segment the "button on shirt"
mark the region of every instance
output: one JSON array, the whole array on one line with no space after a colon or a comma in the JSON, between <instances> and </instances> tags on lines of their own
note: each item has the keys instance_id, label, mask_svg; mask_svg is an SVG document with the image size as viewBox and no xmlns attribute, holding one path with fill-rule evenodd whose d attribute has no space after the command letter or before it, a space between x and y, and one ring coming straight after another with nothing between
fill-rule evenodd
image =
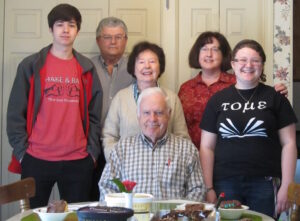
<instances>
[{"instance_id":1,"label":"button on shirt","mask_svg":"<svg viewBox=\"0 0 300 221\"><path fill-rule=\"evenodd\" d=\"M205 196L205 186L203 180L198 151L191 141L171 134L166 135L154 145L142 134L127 137L119 141L111 153L108 161L106 165L99 183L100 191L100 201L104 200L105 194L113 192L119 192L117 187L111 180L118 177L121 180L128 180L135 181L137 184L132 192L149 193L158 199L186 199L198 201L203 201Z\"/></svg>"},{"instance_id":2,"label":"button on shirt","mask_svg":"<svg viewBox=\"0 0 300 221\"><path fill-rule=\"evenodd\" d=\"M112 74L109 74L107 70L107 65L100 54L91 59L96 68L102 87L103 93L103 101L101 117L101 127L102 127L108 111L111 101L117 92L122 89L125 88L131 84L134 80L134 79L127 71L127 61L128 61L127 57L123 56L121 58L118 63L114 65L113 69Z\"/></svg>"}]
</instances>

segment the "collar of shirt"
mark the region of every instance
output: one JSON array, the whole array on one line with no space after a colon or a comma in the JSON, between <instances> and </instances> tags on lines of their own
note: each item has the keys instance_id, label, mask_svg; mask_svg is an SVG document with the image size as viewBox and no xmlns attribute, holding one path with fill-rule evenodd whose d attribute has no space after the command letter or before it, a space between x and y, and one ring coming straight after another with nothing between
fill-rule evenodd
<instances>
[{"instance_id":1,"label":"collar of shirt","mask_svg":"<svg viewBox=\"0 0 300 221\"><path fill-rule=\"evenodd\" d=\"M221 71L220 76L217 82L214 83L221 82L229 83L231 82L229 78L227 77L225 77L229 74L227 73L222 72ZM202 79L202 72L198 72L200 73L195 77L195 83L199 84L203 84L207 85L205 83Z\"/></svg>"},{"instance_id":2,"label":"collar of shirt","mask_svg":"<svg viewBox=\"0 0 300 221\"><path fill-rule=\"evenodd\" d=\"M107 65L108 66L103 58L101 54L100 54L99 58L100 62L101 63L103 68L107 69ZM119 59L119 61L114 65L114 69L116 66L118 68L120 66L124 59L123 56Z\"/></svg>"},{"instance_id":3,"label":"collar of shirt","mask_svg":"<svg viewBox=\"0 0 300 221\"><path fill-rule=\"evenodd\" d=\"M142 133L140 134L141 140L142 138L143 143L150 147L153 151L154 150L158 147L159 147L165 143L166 143L167 140L169 136L168 132L166 132L164 136L161 138L154 144Z\"/></svg>"},{"instance_id":4,"label":"collar of shirt","mask_svg":"<svg viewBox=\"0 0 300 221\"><path fill-rule=\"evenodd\" d=\"M135 102L137 103L138 98L141 92L139 90L137 85L137 81L135 81L132 85L133 89L133 93ZM159 87L160 87L158 82L156 83L158 88Z\"/></svg>"}]
</instances>

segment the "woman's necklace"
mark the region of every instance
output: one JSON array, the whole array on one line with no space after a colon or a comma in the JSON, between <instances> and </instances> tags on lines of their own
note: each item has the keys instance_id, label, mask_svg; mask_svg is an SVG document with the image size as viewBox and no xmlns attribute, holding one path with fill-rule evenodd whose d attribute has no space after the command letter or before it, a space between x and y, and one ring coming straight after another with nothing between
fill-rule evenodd
<instances>
[{"instance_id":1,"label":"woman's necklace","mask_svg":"<svg viewBox=\"0 0 300 221\"><path fill-rule=\"evenodd\" d=\"M249 103L251 99L252 99L256 92L259 86L258 84L257 86L253 92L249 99L246 99L236 87L235 88L239 96L247 103Z\"/></svg>"}]
</instances>

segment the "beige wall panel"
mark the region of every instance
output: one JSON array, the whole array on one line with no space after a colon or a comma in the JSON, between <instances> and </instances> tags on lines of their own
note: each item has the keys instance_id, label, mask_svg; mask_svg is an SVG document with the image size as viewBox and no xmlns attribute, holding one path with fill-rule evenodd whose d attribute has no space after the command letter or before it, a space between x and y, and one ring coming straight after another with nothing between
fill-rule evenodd
<instances>
[{"instance_id":1,"label":"beige wall panel","mask_svg":"<svg viewBox=\"0 0 300 221\"><path fill-rule=\"evenodd\" d=\"M11 34L12 38L40 38L41 36L41 10L12 10L11 15L12 26L10 26L12 30L9 30Z\"/></svg>"},{"instance_id":2,"label":"beige wall panel","mask_svg":"<svg viewBox=\"0 0 300 221\"><path fill-rule=\"evenodd\" d=\"M179 48L178 71L179 69L178 78L178 88L184 82L188 80L194 76L199 71L189 68L188 61L188 55L191 48L200 33L209 30L218 31L219 27L219 0L186 0L184 1L179 1Z\"/></svg>"},{"instance_id":3,"label":"beige wall panel","mask_svg":"<svg viewBox=\"0 0 300 221\"><path fill-rule=\"evenodd\" d=\"M231 35L237 35L242 36L245 31L246 27L244 26L243 25L245 19L247 19L243 16L245 15L244 10L232 10L228 11L228 24L230 24L228 27L228 34Z\"/></svg>"},{"instance_id":4,"label":"beige wall panel","mask_svg":"<svg viewBox=\"0 0 300 221\"><path fill-rule=\"evenodd\" d=\"M59 0L58 3L69 3L75 6L80 10L82 17L82 22L81 29L79 33L74 44L74 48L78 51L90 57L96 55L99 51L98 47L96 43L96 29L100 20L105 17L109 16L109 0L87 0L89 1L81 0L73 0L65 1Z\"/></svg>"},{"instance_id":5,"label":"beige wall panel","mask_svg":"<svg viewBox=\"0 0 300 221\"><path fill-rule=\"evenodd\" d=\"M110 0L110 5L109 14L121 18L125 22L128 27L128 41L126 49L126 53L129 53L137 42L147 40L161 45L161 20L160 5L160 1L146 0L132 0L128 1Z\"/></svg>"},{"instance_id":6,"label":"beige wall panel","mask_svg":"<svg viewBox=\"0 0 300 221\"><path fill-rule=\"evenodd\" d=\"M99 6L96 8L80 8L80 6L78 7L82 15L83 20L82 22L82 26L78 36L77 37L74 44L74 48L78 51L86 55L87 54L92 54L88 57L98 54L99 50L97 45L96 42L96 29L100 20L103 18L108 16L108 8L100 8Z\"/></svg>"},{"instance_id":7,"label":"beige wall panel","mask_svg":"<svg viewBox=\"0 0 300 221\"><path fill-rule=\"evenodd\" d=\"M192 9L191 12L191 20L192 20L190 37L193 38L196 36L198 36L203 30L207 30L210 27L212 27L212 9Z\"/></svg>"},{"instance_id":8,"label":"beige wall panel","mask_svg":"<svg viewBox=\"0 0 300 221\"><path fill-rule=\"evenodd\" d=\"M238 1L232 0L221 0L220 3L220 31L225 34L228 39L231 46L234 47L235 44L242 39L249 38L254 39L261 43L263 42L263 35L264 31L263 29L262 8L262 0L242 0Z\"/></svg>"}]
</instances>

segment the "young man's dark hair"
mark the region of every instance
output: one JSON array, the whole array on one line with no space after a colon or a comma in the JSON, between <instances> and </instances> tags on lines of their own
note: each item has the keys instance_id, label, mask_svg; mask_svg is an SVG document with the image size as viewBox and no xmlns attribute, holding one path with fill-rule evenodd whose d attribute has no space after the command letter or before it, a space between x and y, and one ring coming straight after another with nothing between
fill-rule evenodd
<instances>
[{"instance_id":1,"label":"young man's dark hair","mask_svg":"<svg viewBox=\"0 0 300 221\"><path fill-rule=\"evenodd\" d=\"M48 22L49 28L53 29L53 26L55 22L60 20L63 21L70 21L73 19L75 20L77 25L78 31L80 30L82 20L81 15L78 9L75 7L71 5L67 4L60 4L56 6L49 12L48 17Z\"/></svg>"}]
</instances>

